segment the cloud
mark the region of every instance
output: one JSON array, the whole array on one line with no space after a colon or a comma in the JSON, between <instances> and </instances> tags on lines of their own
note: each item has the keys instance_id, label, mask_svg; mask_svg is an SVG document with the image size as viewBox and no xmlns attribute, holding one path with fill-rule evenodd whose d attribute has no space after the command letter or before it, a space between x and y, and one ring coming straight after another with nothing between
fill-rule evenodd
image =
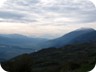
<instances>
[{"instance_id":1,"label":"cloud","mask_svg":"<svg viewBox=\"0 0 96 72\"><path fill-rule=\"evenodd\" d=\"M7 20L11 20L9 19L14 20L22 19L23 17L23 15L21 14L9 11L0 11L0 18Z\"/></svg>"},{"instance_id":2,"label":"cloud","mask_svg":"<svg viewBox=\"0 0 96 72\"><path fill-rule=\"evenodd\" d=\"M38 34L39 32L39 35L44 36L42 35L46 36L46 35L50 37L52 36L52 37L56 35L57 37L57 34L60 35L75 29L78 28L86 26L84 27L90 27L90 26L94 28L94 26L96 22L96 9L94 5L90 1L86 0L7 0L4 5L4 6L0 8L0 22L11 22L18 23L16 22L23 24L23 22L25 26L25 23L28 28L27 29L31 29L31 28L35 30L34 34ZM28 30L27 33L32 34L30 33L33 33ZM35 25L36 28L35 29L33 25ZM47 31L48 33L47 35L46 32L43 31ZM32 25L30 28L29 25ZM21 29L23 27L22 25ZM50 31L48 30L49 28L50 30ZM38 33L35 32L37 31ZM38 27L38 31L37 29Z\"/></svg>"},{"instance_id":3,"label":"cloud","mask_svg":"<svg viewBox=\"0 0 96 72\"><path fill-rule=\"evenodd\" d=\"M59 25L58 21L63 24L80 23L86 23L95 21L96 15L96 10L94 6L90 1L80 0L79 1L73 0L72 1L68 0L58 0L60 1L56 0L26 0L28 1L24 0L8 0L5 4L5 6L1 8L1 10L4 9L4 11L0 12L0 18L1 18L6 21L10 19L17 22L17 21L22 22L33 22L37 24L44 24L51 23L55 24L57 22ZM68 23L68 19L66 22L66 18L67 20L68 18L70 19L74 19L72 20L74 21L70 20L69 21ZM12 10L10 11L7 10ZM65 20L63 20L64 18Z\"/></svg>"}]
</instances>

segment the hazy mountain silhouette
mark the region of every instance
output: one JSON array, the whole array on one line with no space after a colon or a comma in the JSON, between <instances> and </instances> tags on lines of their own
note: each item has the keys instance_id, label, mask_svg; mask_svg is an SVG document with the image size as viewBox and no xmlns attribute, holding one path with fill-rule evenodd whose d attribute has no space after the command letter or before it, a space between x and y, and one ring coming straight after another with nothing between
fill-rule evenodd
<instances>
[{"instance_id":1,"label":"hazy mountain silhouette","mask_svg":"<svg viewBox=\"0 0 96 72\"><path fill-rule=\"evenodd\" d=\"M25 48L27 47L28 48L38 48L37 44L41 43L42 42L48 40L46 39L40 38L36 38L28 37L23 35L17 34L0 34L0 44L13 45Z\"/></svg>"},{"instance_id":2,"label":"hazy mountain silhouette","mask_svg":"<svg viewBox=\"0 0 96 72\"><path fill-rule=\"evenodd\" d=\"M74 44L85 43L90 43L94 42L92 43L96 42L96 31L94 29L88 28L84 28L86 29L78 29L67 34L63 36L56 39L50 40L38 38L33 38L17 34L4 34L0 35L0 60L8 59L24 53L28 53L36 51L41 49L48 48L52 48L50 47L54 48L58 48L63 47L66 45Z\"/></svg>"},{"instance_id":3,"label":"hazy mountain silhouette","mask_svg":"<svg viewBox=\"0 0 96 72\"><path fill-rule=\"evenodd\" d=\"M35 50L31 48L22 48L17 46L5 45L6 44L2 45L4 44L0 45L0 61L4 61L12 58L21 54L34 52Z\"/></svg>"},{"instance_id":4,"label":"hazy mountain silhouette","mask_svg":"<svg viewBox=\"0 0 96 72\"><path fill-rule=\"evenodd\" d=\"M1 34L0 37L0 44L13 45L25 48L33 48L37 50L41 49L41 48L56 47L61 47L65 45L74 43L78 43L81 42L79 43L87 42L91 41L96 41L96 31L94 29L90 28L85 28L81 29L78 29L69 33L68 33L61 37L55 39L49 40L48 39L36 38L28 37L23 35L15 34ZM94 40L93 39L94 37Z\"/></svg>"},{"instance_id":5,"label":"hazy mountain silhouette","mask_svg":"<svg viewBox=\"0 0 96 72\"><path fill-rule=\"evenodd\" d=\"M44 41L46 41L46 39L38 38L33 38L22 35L16 34L0 34L0 61L7 60L11 58L24 53L28 53L33 52L37 50L36 48L39 48L39 45L38 44Z\"/></svg>"},{"instance_id":6,"label":"hazy mountain silhouette","mask_svg":"<svg viewBox=\"0 0 96 72\"><path fill-rule=\"evenodd\" d=\"M79 43L89 42L92 41L96 41L96 31L94 29L90 28L85 28L81 29L78 29L67 34L63 36L56 39L51 40L46 42L45 45L45 47L61 47L68 44Z\"/></svg>"}]
</instances>

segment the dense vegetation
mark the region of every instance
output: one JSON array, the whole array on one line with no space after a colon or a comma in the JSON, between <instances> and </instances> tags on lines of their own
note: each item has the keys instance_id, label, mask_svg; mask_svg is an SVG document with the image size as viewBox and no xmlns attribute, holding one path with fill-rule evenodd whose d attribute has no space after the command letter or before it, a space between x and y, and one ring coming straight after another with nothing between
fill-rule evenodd
<instances>
[{"instance_id":1,"label":"dense vegetation","mask_svg":"<svg viewBox=\"0 0 96 72\"><path fill-rule=\"evenodd\" d=\"M21 55L9 60L10 61L3 62L1 63L3 68L7 71L12 72L85 72L89 71L95 66L96 58L96 44L95 42L93 43L87 43L79 44L67 45L63 47L59 48L49 48L40 50L40 51L29 54L25 54Z\"/></svg>"}]
</instances>

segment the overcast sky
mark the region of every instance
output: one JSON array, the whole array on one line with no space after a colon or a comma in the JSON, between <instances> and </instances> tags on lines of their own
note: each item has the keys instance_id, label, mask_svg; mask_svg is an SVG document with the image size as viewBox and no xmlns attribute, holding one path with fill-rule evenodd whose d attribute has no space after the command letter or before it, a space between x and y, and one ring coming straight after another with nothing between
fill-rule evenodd
<instances>
[{"instance_id":1,"label":"overcast sky","mask_svg":"<svg viewBox=\"0 0 96 72\"><path fill-rule=\"evenodd\" d=\"M38 37L51 38L52 38L61 36L73 30L84 27L90 27L96 29L96 9L95 7L90 1L86 0L5 0L4 4L2 0L1 0L0 1L2 1L2 6L0 6L0 33L6 33L10 34L11 33L15 33L34 36Z\"/></svg>"}]
</instances>

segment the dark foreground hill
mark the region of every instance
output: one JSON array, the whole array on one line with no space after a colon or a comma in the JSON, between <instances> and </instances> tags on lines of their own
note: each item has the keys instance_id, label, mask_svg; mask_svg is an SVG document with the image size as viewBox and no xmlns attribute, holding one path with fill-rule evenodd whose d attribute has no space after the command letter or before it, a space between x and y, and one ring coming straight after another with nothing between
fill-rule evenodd
<instances>
[{"instance_id":1,"label":"dark foreground hill","mask_svg":"<svg viewBox=\"0 0 96 72\"><path fill-rule=\"evenodd\" d=\"M61 48L53 48L43 49L37 52L36 52L29 54L24 54L16 57L8 61L4 62L1 63L3 68L7 71L12 72L87 72L91 70L95 65L96 59L96 44L95 42L93 43L85 43L79 44L67 45Z\"/></svg>"}]
</instances>

